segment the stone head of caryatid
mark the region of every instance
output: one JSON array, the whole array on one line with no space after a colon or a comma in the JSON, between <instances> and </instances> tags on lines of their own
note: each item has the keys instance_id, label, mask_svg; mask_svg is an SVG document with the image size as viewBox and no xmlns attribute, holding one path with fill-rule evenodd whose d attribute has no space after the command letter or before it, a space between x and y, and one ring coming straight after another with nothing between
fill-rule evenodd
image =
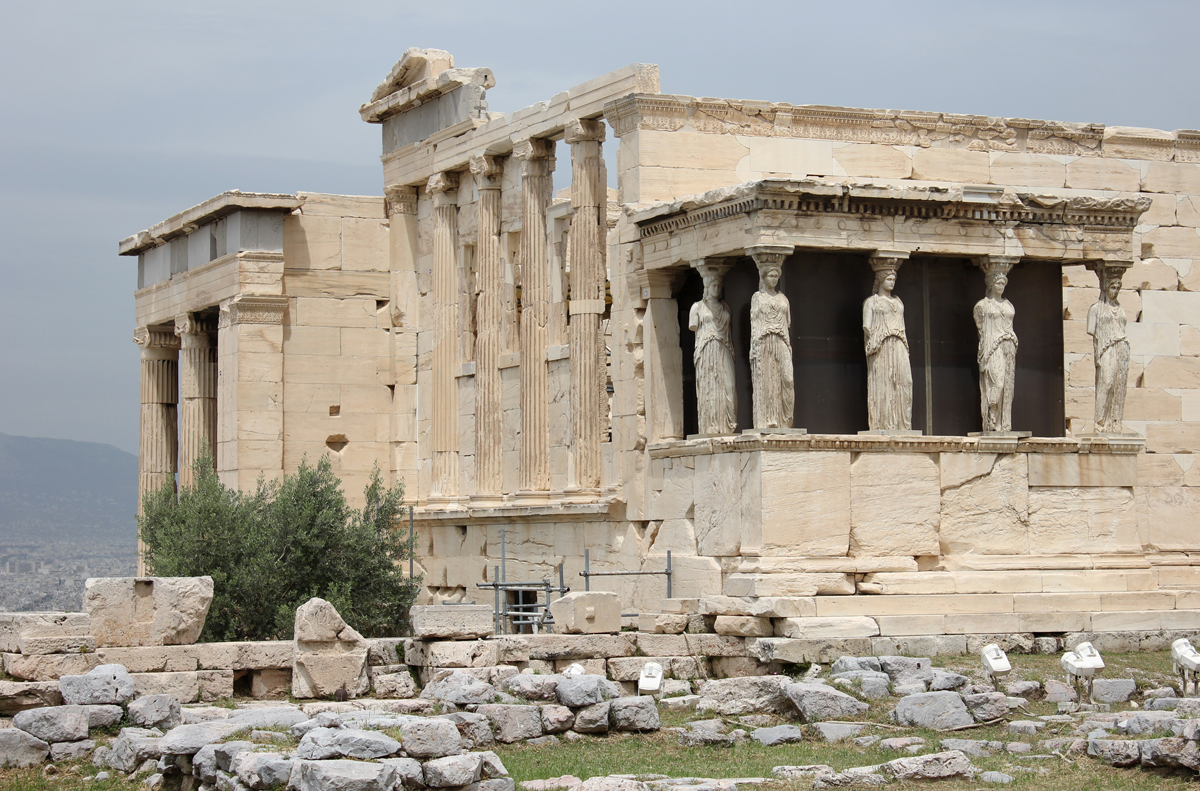
<instances>
[{"instance_id":1,"label":"stone head of caryatid","mask_svg":"<svg viewBox=\"0 0 1200 791\"><path fill-rule=\"evenodd\" d=\"M1111 305L1115 305L1119 304L1119 297L1122 285L1123 268L1113 267L1106 267L1102 269L1101 280L1102 291L1101 299Z\"/></svg>"},{"instance_id":2,"label":"stone head of caryatid","mask_svg":"<svg viewBox=\"0 0 1200 791\"><path fill-rule=\"evenodd\" d=\"M775 294L782 275L782 262L778 263L773 261L766 261L757 263L759 274L759 290L769 294Z\"/></svg>"},{"instance_id":3,"label":"stone head of caryatid","mask_svg":"<svg viewBox=\"0 0 1200 791\"><path fill-rule=\"evenodd\" d=\"M703 299L707 302L714 303L719 302L722 296L724 276L729 266L714 264L701 264L697 268L701 275L703 282Z\"/></svg>"},{"instance_id":4,"label":"stone head of caryatid","mask_svg":"<svg viewBox=\"0 0 1200 791\"><path fill-rule=\"evenodd\" d=\"M896 284L898 269L903 260L896 258L872 258L871 263L875 274L873 289L873 295L890 296Z\"/></svg>"}]
</instances>

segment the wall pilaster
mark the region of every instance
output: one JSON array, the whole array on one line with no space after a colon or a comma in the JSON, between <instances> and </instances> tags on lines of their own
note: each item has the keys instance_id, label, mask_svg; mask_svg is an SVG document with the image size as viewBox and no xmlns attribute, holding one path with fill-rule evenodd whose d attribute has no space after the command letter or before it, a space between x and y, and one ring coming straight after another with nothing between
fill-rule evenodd
<instances>
[{"instance_id":1,"label":"wall pilaster","mask_svg":"<svg viewBox=\"0 0 1200 791\"><path fill-rule=\"evenodd\" d=\"M390 346L394 381L391 417L391 467L393 483L403 480L409 499L419 498L420 440L418 428L418 388L417 384L419 315L419 290L416 261L418 246L417 210L417 189L409 186L393 186L385 189L387 213L389 222L390 315L391 319Z\"/></svg>"}]
</instances>

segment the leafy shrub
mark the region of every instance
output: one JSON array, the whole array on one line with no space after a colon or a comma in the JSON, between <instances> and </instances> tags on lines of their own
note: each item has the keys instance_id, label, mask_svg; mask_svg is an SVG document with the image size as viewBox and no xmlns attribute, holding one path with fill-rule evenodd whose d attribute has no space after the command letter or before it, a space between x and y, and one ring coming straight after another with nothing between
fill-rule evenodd
<instances>
[{"instance_id":1,"label":"leafy shrub","mask_svg":"<svg viewBox=\"0 0 1200 791\"><path fill-rule=\"evenodd\" d=\"M259 479L255 492L242 492L225 486L214 471L211 456L206 451L195 463L194 483L176 494L171 483L145 495L139 525L146 567L159 576L212 576L214 596L201 641L292 639L295 608L314 596L329 600L350 625L366 636L396 636L406 631L408 610L417 592L417 582L404 575L401 561L409 557L408 535L392 526L402 512L403 485L385 489L377 466L365 491L365 506L360 510L349 508L327 455L312 467L305 458L295 473L278 482Z\"/></svg>"}]
</instances>

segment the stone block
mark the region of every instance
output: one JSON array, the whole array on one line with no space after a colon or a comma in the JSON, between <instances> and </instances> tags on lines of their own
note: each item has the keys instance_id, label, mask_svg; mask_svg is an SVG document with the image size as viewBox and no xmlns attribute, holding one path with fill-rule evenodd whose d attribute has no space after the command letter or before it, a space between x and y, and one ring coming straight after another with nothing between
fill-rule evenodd
<instances>
[{"instance_id":1,"label":"stone block","mask_svg":"<svg viewBox=\"0 0 1200 791\"><path fill-rule=\"evenodd\" d=\"M616 633L621 630L621 602L619 594L603 591L574 591L550 603L550 611L558 631L568 634L593 634Z\"/></svg>"},{"instance_id":2,"label":"stone block","mask_svg":"<svg viewBox=\"0 0 1200 791\"><path fill-rule=\"evenodd\" d=\"M664 669L664 675L671 673L672 665L672 657L639 656L638 657L618 658L607 660L607 675L611 680L620 682L637 681L645 665L649 662L656 662Z\"/></svg>"},{"instance_id":3,"label":"stone block","mask_svg":"<svg viewBox=\"0 0 1200 791\"><path fill-rule=\"evenodd\" d=\"M1141 191L1155 193L1177 193L1200 194L1200 165L1193 163L1169 162L1153 162L1147 162L1141 185Z\"/></svg>"},{"instance_id":4,"label":"stone block","mask_svg":"<svg viewBox=\"0 0 1200 791\"><path fill-rule=\"evenodd\" d=\"M623 634L607 635L601 634L589 635L541 634L533 635L507 636L496 641L500 644L500 659L504 662L517 662L535 660L575 660L631 656L635 655L635 643L632 637Z\"/></svg>"},{"instance_id":5,"label":"stone block","mask_svg":"<svg viewBox=\"0 0 1200 791\"><path fill-rule=\"evenodd\" d=\"M847 176L906 179L912 175L912 159L906 151L898 147L869 144L846 143L848 144L835 144L832 151L835 162L844 170Z\"/></svg>"},{"instance_id":6,"label":"stone block","mask_svg":"<svg viewBox=\"0 0 1200 791\"><path fill-rule=\"evenodd\" d=\"M685 656L689 655L686 639L683 634L651 634L639 631L636 636L637 648L642 655L667 657L674 656Z\"/></svg>"},{"instance_id":7,"label":"stone block","mask_svg":"<svg viewBox=\"0 0 1200 791\"><path fill-rule=\"evenodd\" d=\"M660 613L639 613L638 620L638 627L639 633L668 635L680 635L685 631L687 623L687 615Z\"/></svg>"},{"instance_id":8,"label":"stone block","mask_svg":"<svg viewBox=\"0 0 1200 791\"><path fill-rule=\"evenodd\" d=\"M49 744L17 728L2 728L0 732L0 767L12 766L17 767L25 767L36 766L44 762L49 754L50 748Z\"/></svg>"},{"instance_id":9,"label":"stone block","mask_svg":"<svg viewBox=\"0 0 1200 791\"><path fill-rule=\"evenodd\" d=\"M296 649L293 661L292 694L298 698L326 697L339 693L355 697L366 693L370 686L367 670L369 643L345 622L329 602L314 597L297 609L294 627Z\"/></svg>"},{"instance_id":10,"label":"stone block","mask_svg":"<svg viewBox=\"0 0 1200 791\"><path fill-rule=\"evenodd\" d=\"M14 613L0 613L0 653L20 653L20 631L32 627L51 627L59 629L66 633L73 634L89 633L89 617L84 613L42 612L18 612Z\"/></svg>"},{"instance_id":11,"label":"stone block","mask_svg":"<svg viewBox=\"0 0 1200 791\"><path fill-rule=\"evenodd\" d=\"M83 706L67 705L18 712L12 720L12 726L48 743L79 741L88 738L89 722L87 712Z\"/></svg>"},{"instance_id":12,"label":"stone block","mask_svg":"<svg viewBox=\"0 0 1200 791\"><path fill-rule=\"evenodd\" d=\"M1028 549L1028 459L1032 454L998 454L942 453L939 460L942 493L941 497L939 537L941 554L1020 554Z\"/></svg>"},{"instance_id":13,"label":"stone block","mask_svg":"<svg viewBox=\"0 0 1200 791\"><path fill-rule=\"evenodd\" d=\"M990 159L988 152L983 152L932 147L914 149L912 161L912 179L924 181L937 181L976 184L987 184L991 182Z\"/></svg>"},{"instance_id":14,"label":"stone block","mask_svg":"<svg viewBox=\"0 0 1200 791\"><path fill-rule=\"evenodd\" d=\"M416 605L410 609L410 617L414 638L428 640L470 640L494 635L494 614L491 607L484 605Z\"/></svg>"},{"instance_id":15,"label":"stone block","mask_svg":"<svg viewBox=\"0 0 1200 791\"><path fill-rule=\"evenodd\" d=\"M1145 291L1142 295L1142 321L1148 323L1187 324L1194 325L1200 323L1197 318L1200 314L1200 292L1190 291ZM1172 230L1189 230L1195 233L1196 229L1168 229ZM1200 259L1200 251L1195 256Z\"/></svg>"},{"instance_id":16,"label":"stone block","mask_svg":"<svg viewBox=\"0 0 1200 791\"><path fill-rule=\"evenodd\" d=\"M0 716L10 717L21 711L49 706L61 705L62 699L58 684L52 681L28 682L0 681Z\"/></svg>"},{"instance_id":17,"label":"stone block","mask_svg":"<svg viewBox=\"0 0 1200 791\"><path fill-rule=\"evenodd\" d=\"M19 637L19 652L26 655L40 655L70 653L86 653L96 650L96 640L91 634L74 634L62 627L54 626L31 626L21 629Z\"/></svg>"},{"instance_id":18,"label":"stone block","mask_svg":"<svg viewBox=\"0 0 1200 791\"><path fill-rule=\"evenodd\" d=\"M64 702L70 705L123 705L137 693L135 682L124 668L118 665L100 665L81 675L64 675L58 680Z\"/></svg>"},{"instance_id":19,"label":"stone block","mask_svg":"<svg viewBox=\"0 0 1200 791\"><path fill-rule=\"evenodd\" d=\"M233 697L234 671L209 670L205 671L131 674L138 696L163 695L172 697L181 703L190 703L200 701L212 701Z\"/></svg>"},{"instance_id":20,"label":"stone block","mask_svg":"<svg viewBox=\"0 0 1200 791\"><path fill-rule=\"evenodd\" d=\"M785 618L776 620L775 636L780 637L802 639L825 639L871 637L880 634L880 627L874 618L862 616L837 617Z\"/></svg>"},{"instance_id":21,"label":"stone block","mask_svg":"<svg viewBox=\"0 0 1200 791\"><path fill-rule=\"evenodd\" d=\"M212 600L213 586L212 577L157 577L93 578L85 582L84 605L90 620L90 630L99 646L188 645L196 642L202 630Z\"/></svg>"},{"instance_id":22,"label":"stone block","mask_svg":"<svg viewBox=\"0 0 1200 791\"><path fill-rule=\"evenodd\" d=\"M708 634L685 634L688 649L688 653L693 656L714 657L726 657L747 656L746 639L735 636Z\"/></svg>"},{"instance_id":23,"label":"stone block","mask_svg":"<svg viewBox=\"0 0 1200 791\"><path fill-rule=\"evenodd\" d=\"M1115 159L1096 157L1080 157L1067 163L1065 187L1072 189L1109 190L1127 192L1136 192L1140 190L1141 171L1127 162Z\"/></svg>"},{"instance_id":24,"label":"stone block","mask_svg":"<svg viewBox=\"0 0 1200 791\"><path fill-rule=\"evenodd\" d=\"M1066 166L1056 158L1047 155L1020 153L992 152L990 167L991 184L1063 188L1066 177Z\"/></svg>"},{"instance_id":25,"label":"stone block","mask_svg":"<svg viewBox=\"0 0 1200 791\"><path fill-rule=\"evenodd\" d=\"M1033 453L1028 455L1029 473L1029 486L1034 487L1131 487L1137 485L1137 456L1130 454L1091 454Z\"/></svg>"},{"instance_id":26,"label":"stone block","mask_svg":"<svg viewBox=\"0 0 1200 791\"><path fill-rule=\"evenodd\" d=\"M292 672L290 668L265 668L251 671L251 696L257 699L281 697L290 693Z\"/></svg>"},{"instance_id":27,"label":"stone block","mask_svg":"<svg viewBox=\"0 0 1200 791\"><path fill-rule=\"evenodd\" d=\"M878 623L877 634L891 636L902 636L942 634L945 629L945 615L913 615L911 616L879 616L872 620ZM847 636L874 636L872 633L861 635L844 635Z\"/></svg>"},{"instance_id":28,"label":"stone block","mask_svg":"<svg viewBox=\"0 0 1200 791\"><path fill-rule=\"evenodd\" d=\"M1152 388L1200 389L1200 358L1192 357L1175 357L1159 356L1150 361L1144 371L1144 387ZM1196 319L1200 322L1200 313Z\"/></svg>"},{"instance_id":29,"label":"stone block","mask_svg":"<svg viewBox=\"0 0 1200 791\"><path fill-rule=\"evenodd\" d=\"M100 659L94 654L66 654L26 655L6 652L3 656L4 671L7 675L15 679L30 681L50 681L65 675L77 675L85 673L101 664Z\"/></svg>"},{"instance_id":30,"label":"stone block","mask_svg":"<svg viewBox=\"0 0 1200 791\"><path fill-rule=\"evenodd\" d=\"M739 554L743 538L741 524L758 524L762 521L761 512L760 453L723 453L695 457L694 482L694 507L693 526L698 554L709 556L730 556Z\"/></svg>"},{"instance_id":31,"label":"stone block","mask_svg":"<svg viewBox=\"0 0 1200 791\"><path fill-rule=\"evenodd\" d=\"M748 616L716 616L714 630L719 635L727 635L743 637L764 637L773 635L771 618Z\"/></svg>"},{"instance_id":32,"label":"stone block","mask_svg":"<svg viewBox=\"0 0 1200 791\"><path fill-rule=\"evenodd\" d=\"M840 557L846 554L850 539L851 489L850 454L843 452L810 451L760 453L761 481L759 514L745 514L746 521L752 524L761 515L761 552L765 555L817 557ZM746 487L727 493L726 496L741 498Z\"/></svg>"},{"instance_id":33,"label":"stone block","mask_svg":"<svg viewBox=\"0 0 1200 791\"><path fill-rule=\"evenodd\" d=\"M1084 552L1107 553L1137 553L1141 548L1131 490L1122 488L1031 487L1029 496L1030 518L1029 536L1031 544L1044 554L1066 554Z\"/></svg>"},{"instance_id":34,"label":"stone block","mask_svg":"<svg viewBox=\"0 0 1200 791\"><path fill-rule=\"evenodd\" d=\"M749 598L711 595L703 597L700 602L701 613L708 615L739 615L777 618L810 617L816 614L815 603L811 597L771 597Z\"/></svg>"},{"instance_id":35,"label":"stone block","mask_svg":"<svg viewBox=\"0 0 1200 791\"><path fill-rule=\"evenodd\" d=\"M863 453L852 463L850 472L851 494L849 551L851 555L884 556L888 555L917 556L939 554L938 534L941 499L939 470L933 456L926 454L902 453Z\"/></svg>"},{"instance_id":36,"label":"stone block","mask_svg":"<svg viewBox=\"0 0 1200 791\"><path fill-rule=\"evenodd\" d=\"M900 699L892 714L893 721L903 726L939 729L955 728L971 725L975 722L959 694L952 691L938 691L905 696Z\"/></svg>"}]
</instances>

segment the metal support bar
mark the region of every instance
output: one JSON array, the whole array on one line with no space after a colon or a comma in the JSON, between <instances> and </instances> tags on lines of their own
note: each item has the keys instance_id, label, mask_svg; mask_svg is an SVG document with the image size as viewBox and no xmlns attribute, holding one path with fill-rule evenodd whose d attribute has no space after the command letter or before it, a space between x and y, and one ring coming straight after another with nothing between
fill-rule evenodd
<instances>
[{"instance_id":1,"label":"metal support bar","mask_svg":"<svg viewBox=\"0 0 1200 791\"><path fill-rule=\"evenodd\" d=\"M594 572L590 571L590 549L585 548L584 569L580 574L585 579L585 590L590 592L590 578L597 576L631 576L654 575L666 575L666 582L667 598L672 598L673 590L672 581L673 577L672 554L669 549L666 554L666 569L659 571L616 571Z\"/></svg>"}]
</instances>

